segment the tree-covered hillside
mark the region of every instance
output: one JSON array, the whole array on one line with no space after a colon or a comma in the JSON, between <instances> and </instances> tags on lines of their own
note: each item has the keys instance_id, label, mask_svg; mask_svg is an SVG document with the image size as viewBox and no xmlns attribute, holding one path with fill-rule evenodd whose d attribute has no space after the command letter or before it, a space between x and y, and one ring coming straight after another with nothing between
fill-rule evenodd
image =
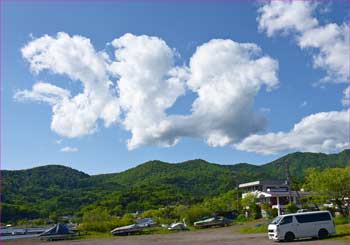
<instances>
[{"instance_id":1,"label":"tree-covered hillside","mask_svg":"<svg viewBox=\"0 0 350 245\"><path fill-rule=\"evenodd\" d=\"M204 198L218 195L235 188L240 183L249 181L269 179L285 179L285 163L289 163L291 176L301 182L304 178L306 169L312 167L320 170L328 168L350 166L350 151L346 150L337 154L303 153L298 152L287 155L270 163L258 166L245 163L230 165L222 165L210 163L200 159L174 164L158 161L149 161L129 170L119 173L90 176L82 172L63 166L53 165L38 167L31 169L15 171L1 170L2 180L2 190L1 194L2 210L2 221L25 219L43 218L55 214L59 215L76 214L80 215L85 211L100 206L106 207L111 214L120 215L124 213L178 204L191 204L202 201Z\"/></svg>"}]
</instances>

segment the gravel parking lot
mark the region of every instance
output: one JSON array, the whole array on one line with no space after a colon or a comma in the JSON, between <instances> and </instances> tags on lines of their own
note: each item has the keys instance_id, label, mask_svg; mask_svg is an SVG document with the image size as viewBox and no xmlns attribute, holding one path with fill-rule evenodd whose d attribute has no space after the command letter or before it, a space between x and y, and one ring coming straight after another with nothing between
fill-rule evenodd
<instances>
[{"instance_id":1,"label":"gravel parking lot","mask_svg":"<svg viewBox=\"0 0 350 245\"><path fill-rule=\"evenodd\" d=\"M106 238L101 238L81 239L61 241L47 242L40 241L38 238L31 238L17 239L9 241L2 241L2 243L13 244L32 244L39 243L62 244L281 244L267 239L267 234L263 233L251 234L238 234L239 226L235 225L233 226L220 228L204 229L193 231L176 232L171 234L161 234L139 235L126 236ZM329 239L321 240L302 240L289 243L294 245L299 244L349 244L349 237L345 241L343 237L342 240Z\"/></svg>"}]
</instances>

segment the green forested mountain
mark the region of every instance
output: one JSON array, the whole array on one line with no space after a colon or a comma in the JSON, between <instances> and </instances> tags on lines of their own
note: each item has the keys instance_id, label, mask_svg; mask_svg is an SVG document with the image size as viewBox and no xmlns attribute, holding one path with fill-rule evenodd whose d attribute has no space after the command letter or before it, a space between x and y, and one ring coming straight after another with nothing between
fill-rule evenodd
<instances>
[{"instance_id":1,"label":"green forested mountain","mask_svg":"<svg viewBox=\"0 0 350 245\"><path fill-rule=\"evenodd\" d=\"M289 154L272 162L259 166L243 163L232 165L222 165L210 163L200 159L174 164L158 161L150 161L128 170L119 173L90 176L82 172L63 166L55 165L43 166L25 170L13 171L1 170L2 190L1 194L2 210L2 221L47 217L53 213L58 215L71 214L79 214L83 211L98 206L104 206L113 214L119 214L181 203L188 204L199 202L204 198L221 194L233 189L240 183L249 181L269 179L285 179L284 168L287 161L292 177L302 182L306 169L313 167L321 170L326 168L350 166L350 150L346 150L337 154L305 153L300 152Z\"/></svg>"}]
</instances>

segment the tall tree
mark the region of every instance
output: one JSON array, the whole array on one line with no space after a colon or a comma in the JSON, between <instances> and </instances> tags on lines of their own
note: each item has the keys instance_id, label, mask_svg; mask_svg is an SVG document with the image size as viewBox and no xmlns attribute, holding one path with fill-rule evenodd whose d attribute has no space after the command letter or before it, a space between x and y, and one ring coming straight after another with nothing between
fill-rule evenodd
<instances>
[{"instance_id":1,"label":"tall tree","mask_svg":"<svg viewBox=\"0 0 350 245\"><path fill-rule=\"evenodd\" d=\"M350 197L350 167L346 168L332 168L326 169L320 172L313 168L308 170L304 187L308 190L313 191L313 198L320 203L331 202L336 206L344 216L349 216L349 211L347 207L345 207L345 200Z\"/></svg>"}]
</instances>

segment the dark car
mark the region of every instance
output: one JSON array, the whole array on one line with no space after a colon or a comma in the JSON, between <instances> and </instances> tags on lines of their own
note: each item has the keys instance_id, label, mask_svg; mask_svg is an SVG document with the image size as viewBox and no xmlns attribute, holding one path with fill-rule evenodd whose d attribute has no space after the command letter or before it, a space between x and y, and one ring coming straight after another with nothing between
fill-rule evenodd
<instances>
[{"instance_id":1,"label":"dark car","mask_svg":"<svg viewBox=\"0 0 350 245\"><path fill-rule=\"evenodd\" d=\"M205 227L220 226L224 226L228 225L233 221L224 217L217 216L213 216L211 217L207 217L198 221L194 222L194 226L197 227Z\"/></svg>"}]
</instances>

